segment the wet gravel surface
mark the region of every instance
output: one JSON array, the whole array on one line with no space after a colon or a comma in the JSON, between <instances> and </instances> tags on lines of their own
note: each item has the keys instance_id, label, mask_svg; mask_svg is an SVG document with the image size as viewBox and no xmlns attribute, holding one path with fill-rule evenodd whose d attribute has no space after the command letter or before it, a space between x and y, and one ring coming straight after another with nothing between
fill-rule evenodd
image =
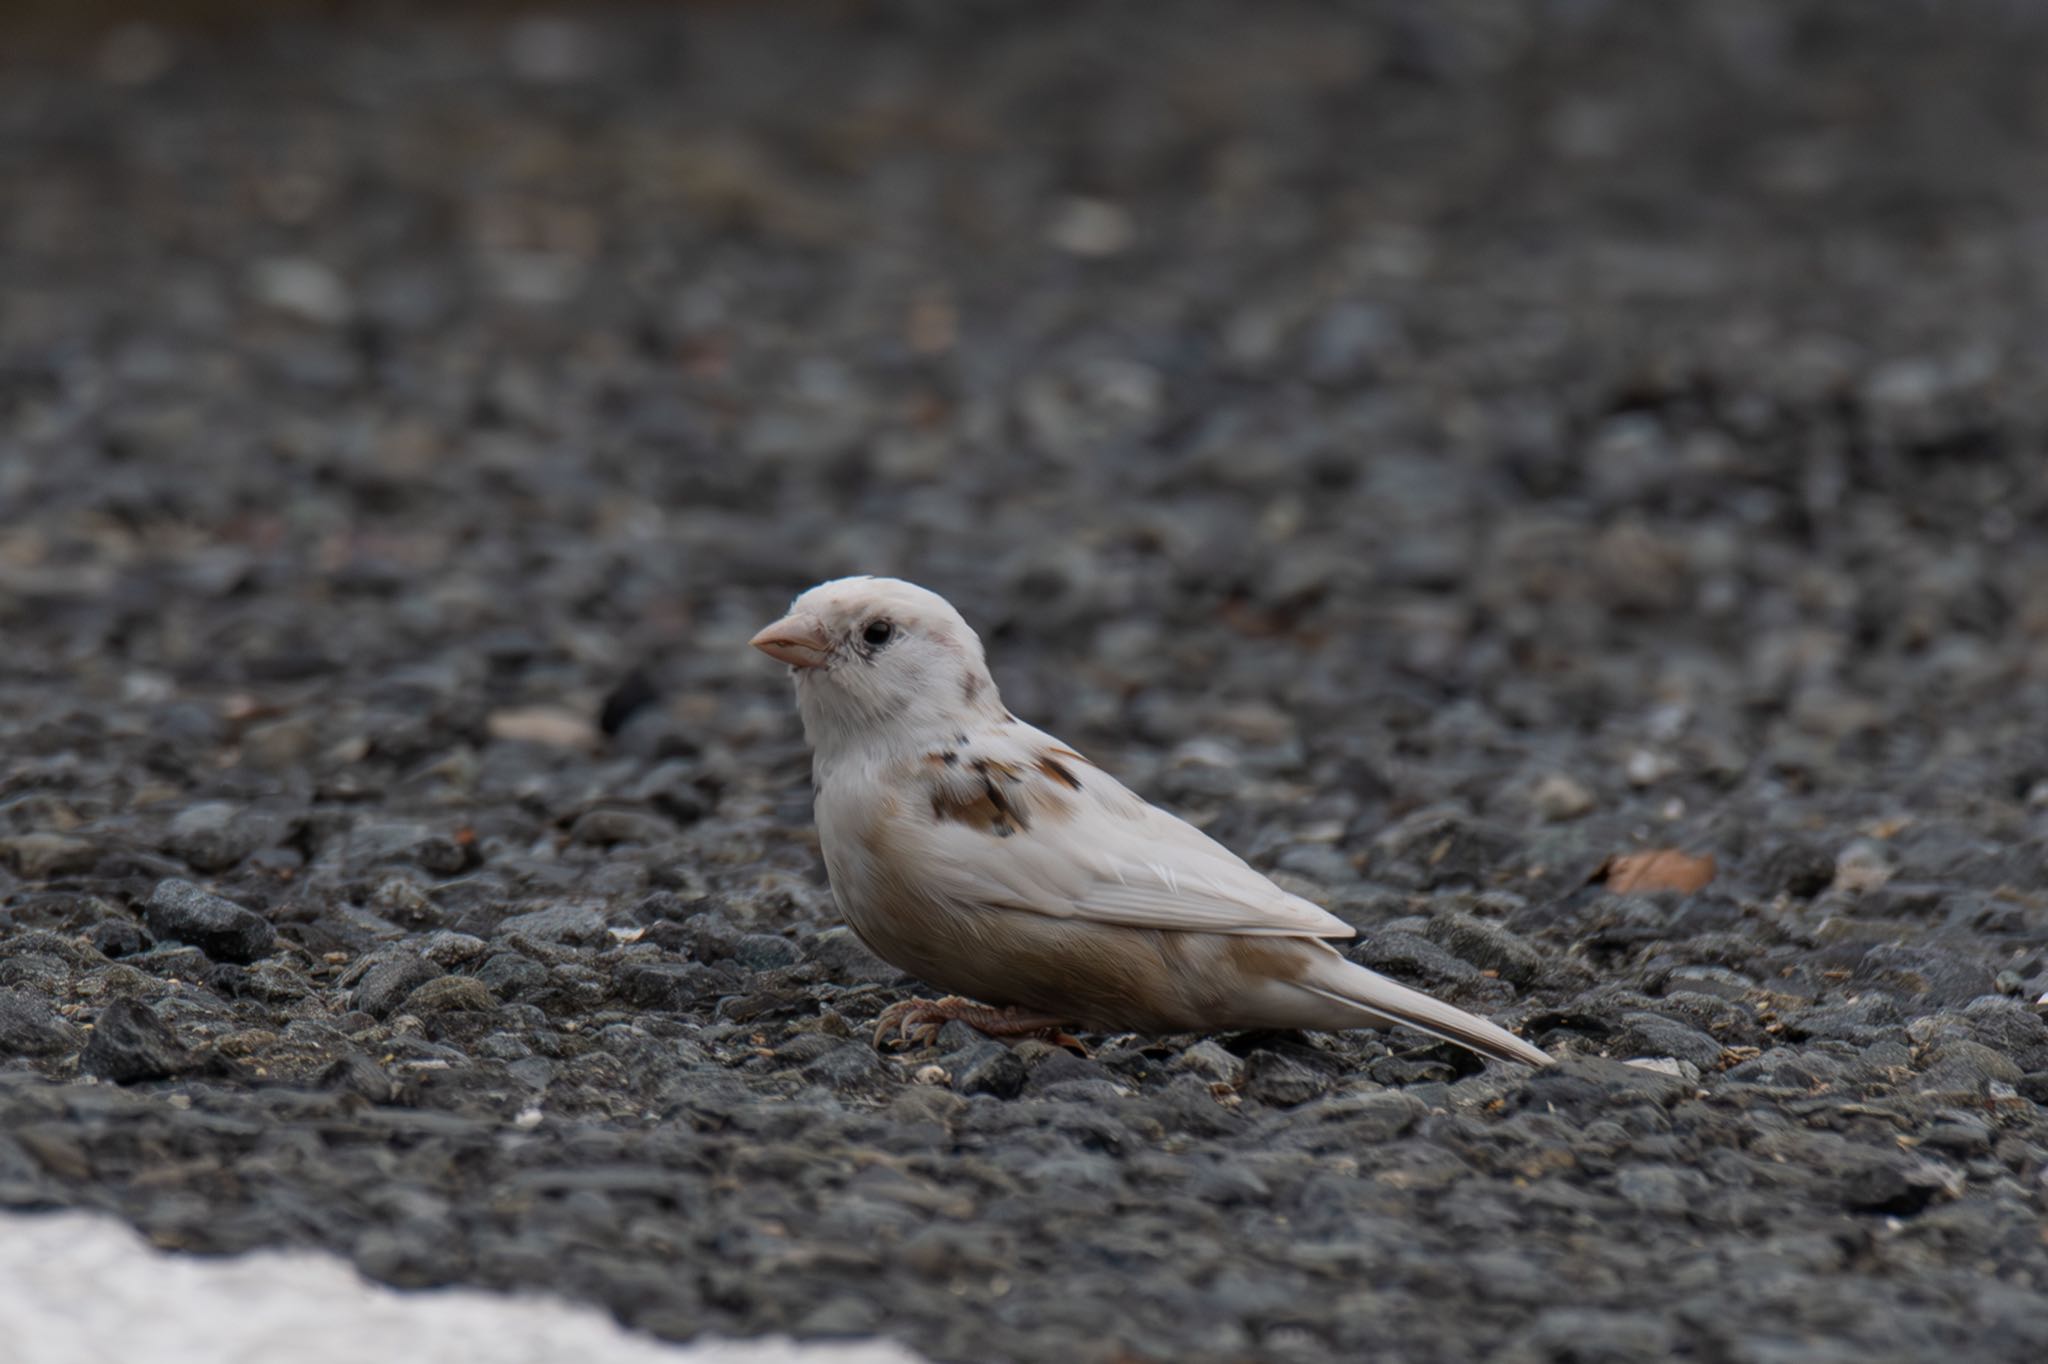
<instances>
[{"instance_id":1,"label":"wet gravel surface","mask_svg":"<svg viewBox=\"0 0 2048 1364\"><path fill-rule=\"evenodd\" d=\"M739 7L522 19L316 19L175 33L127 29L75 51L0 59L0 1204L111 1209L166 1247L324 1246L395 1285L546 1286L658 1333L890 1334L943 1361L2036 1359L2048 1345L2048 875L2048 255L2048 16L1989 1L1940 7L1794 3ZM1098 1039L1094 1059L950 1030L926 1053L878 1055L866 1025L912 986L837 928L809 820L806 767L784 680L744 640L812 580L895 571L947 592L984 631L1008 703L1358 926L1357 959L1520 1027L1565 1061L1544 1074L1476 1064L1412 1035ZM1630 890L1608 858L1669 849L1705 886Z\"/></svg>"}]
</instances>

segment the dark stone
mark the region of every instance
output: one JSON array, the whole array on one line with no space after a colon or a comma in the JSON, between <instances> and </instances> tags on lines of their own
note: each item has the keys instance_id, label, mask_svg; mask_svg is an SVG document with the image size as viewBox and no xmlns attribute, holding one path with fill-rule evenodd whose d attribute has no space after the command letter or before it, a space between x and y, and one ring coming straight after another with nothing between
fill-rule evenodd
<instances>
[{"instance_id":1,"label":"dark stone","mask_svg":"<svg viewBox=\"0 0 2048 1364\"><path fill-rule=\"evenodd\" d=\"M807 1063L801 1070L805 1079L836 1089L846 1086L869 1088L889 1078L889 1070L874 1048L864 1041L845 1042Z\"/></svg>"},{"instance_id":2,"label":"dark stone","mask_svg":"<svg viewBox=\"0 0 2048 1364\"><path fill-rule=\"evenodd\" d=\"M203 890L189 882L172 879L158 883L147 904L147 926L159 940L187 943L220 960L247 964L269 954L275 944L275 931L267 919L229 900Z\"/></svg>"},{"instance_id":3,"label":"dark stone","mask_svg":"<svg viewBox=\"0 0 2048 1364\"><path fill-rule=\"evenodd\" d=\"M732 962L747 969L759 971L779 969L795 965L802 955L798 945L788 939L768 934L747 934L740 938L732 953Z\"/></svg>"},{"instance_id":4,"label":"dark stone","mask_svg":"<svg viewBox=\"0 0 2048 1364\"><path fill-rule=\"evenodd\" d=\"M1372 838L1366 872L1375 880L1425 891L1445 887L1488 888L1499 871L1511 865L1521 856L1521 840L1509 830L1454 813L1425 810Z\"/></svg>"},{"instance_id":5,"label":"dark stone","mask_svg":"<svg viewBox=\"0 0 2048 1364\"><path fill-rule=\"evenodd\" d=\"M1854 999L1790 1012L1783 1021L1783 1032L1787 1040L1838 1039L1862 1045L1905 1038L1904 1020L1896 1002L1883 992L1869 991Z\"/></svg>"},{"instance_id":6,"label":"dark stone","mask_svg":"<svg viewBox=\"0 0 2048 1364\"><path fill-rule=\"evenodd\" d=\"M1332 1082L1324 1072L1272 1051L1258 1050L1247 1056L1247 1079L1241 1088L1246 1097L1272 1106L1291 1107L1305 1103L1325 1093Z\"/></svg>"},{"instance_id":7,"label":"dark stone","mask_svg":"<svg viewBox=\"0 0 2048 1364\"><path fill-rule=\"evenodd\" d=\"M399 1011L421 1017L440 1013L465 1011L488 1012L495 1009L498 1001L486 984L474 977L447 975L430 980L414 989L405 999Z\"/></svg>"},{"instance_id":8,"label":"dark stone","mask_svg":"<svg viewBox=\"0 0 2048 1364\"><path fill-rule=\"evenodd\" d=\"M962 1095L988 1094L1000 1099L1012 1099L1022 1091L1030 1075L1026 1064L1008 1047L989 1039L978 1039L968 1047L942 1056L940 1063L951 1075L951 1088Z\"/></svg>"},{"instance_id":9,"label":"dark stone","mask_svg":"<svg viewBox=\"0 0 2048 1364\"><path fill-rule=\"evenodd\" d=\"M475 857L474 845L424 823L403 819L365 819L357 820L348 830L345 845L349 861L363 867L417 867L437 876L452 876L473 864Z\"/></svg>"},{"instance_id":10,"label":"dark stone","mask_svg":"<svg viewBox=\"0 0 2048 1364\"><path fill-rule=\"evenodd\" d=\"M2007 1057L2023 1071L2031 1072L2048 1069L2048 1023L2031 1007L2016 1000L1996 998L1979 998L1970 1002L1961 1013L1960 1025L1972 1039Z\"/></svg>"},{"instance_id":11,"label":"dark stone","mask_svg":"<svg viewBox=\"0 0 2048 1364\"><path fill-rule=\"evenodd\" d=\"M1710 1035L1684 1023L1658 1014L1639 1012L1624 1015L1609 1048L1622 1056L1653 1058L1674 1057L1707 1069L1718 1066L1725 1049L1722 1043Z\"/></svg>"},{"instance_id":12,"label":"dark stone","mask_svg":"<svg viewBox=\"0 0 2048 1364\"><path fill-rule=\"evenodd\" d=\"M650 671L646 668L636 667L628 671L605 697L600 710L599 728L606 736L616 736L636 713L660 700L661 692Z\"/></svg>"},{"instance_id":13,"label":"dark stone","mask_svg":"<svg viewBox=\"0 0 2048 1364\"><path fill-rule=\"evenodd\" d=\"M154 938L146 929L130 920L118 917L110 917L99 922L88 931L87 938L94 948L109 958L120 958L136 955L154 946Z\"/></svg>"},{"instance_id":14,"label":"dark stone","mask_svg":"<svg viewBox=\"0 0 2048 1364\"><path fill-rule=\"evenodd\" d=\"M1354 962L1420 988L1439 987L1448 983L1474 981L1482 975L1479 967L1422 936L1394 930L1385 930L1367 935L1347 952Z\"/></svg>"},{"instance_id":15,"label":"dark stone","mask_svg":"<svg viewBox=\"0 0 2048 1364\"><path fill-rule=\"evenodd\" d=\"M1396 1090L1335 1095L1315 1101L1287 1115L1287 1123L1298 1131L1316 1130L1320 1139L1335 1134L1345 1143L1362 1147L1395 1140L1412 1130L1424 1116L1426 1106L1413 1095Z\"/></svg>"},{"instance_id":16,"label":"dark stone","mask_svg":"<svg viewBox=\"0 0 2048 1364\"><path fill-rule=\"evenodd\" d=\"M561 906L523 913L505 918L498 926L500 934L508 937L516 934L539 942L591 947L611 944L611 939L603 916L594 910L570 906Z\"/></svg>"},{"instance_id":17,"label":"dark stone","mask_svg":"<svg viewBox=\"0 0 2048 1364\"><path fill-rule=\"evenodd\" d=\"M1692 1090L1688 1082L1678 1076L1605 1058L1576 1057L1527 1073L1513 1100L1518 1106L1556 1113L1565 1119L1590 1121L1612 1111L1617 1105L1639 1102L1662 1106L1676 1101Z\"/></svg>"},{"instance_id":18,"label":"dark stone","mask_svg":"<svg viewBox=\"0 0 2048 1364\"><path fill-rule=\"evenodd\" d=\"M544 989L548 982L548 971L544 965L516 952L499 952L488 957L476 973L476 977L500 998L508 1001L528 997Z\"/></svg>"},{"instance_id":19,"label":"dark stone","mask_svg":"<svg viewBox=\"0 0 2048 1364\"><path fill-rule=\"evenodd\" d=\"M1238 1134L1245 1127L1245 1120L1239 1113L1220 1102L1210 1083L1192 1075L1175 1076L1163 1089L1149 1091L1136 1101L1144 1113L1159 1124L1164 1133L1184 1137L1210 1139Z\"/></svg>"},{"instance_id":20,"label":"dark stone","mask_svg":"<svg viewBox=\"0 0 2048 1364\"><path fill-rule=\"evenodd\" d=\"M904 972L877 956L848 928L841 926L825 930L810 940L807 950L810 958L820 964L829 979L842 984L870 984L901 985L911 980Z\"/></svg>"},{"instance_id":21,"label":"dark stone","mask_svg":"<svg viewBox=\"0 0 2048 1364\"><path fill-rule=\"evenodd\" d=\"M1927 1130L1921 1142L1922 1148L1960 1158L1971 1158L1991 1154L1996 1136L1990 1126L1978 1116L1957 1112L1946 1117Z\"/></svg>"},{"instance_id":22,"label":"dark stone","mask_svg":"<svg viewBox=\"0 0 2048 1364\"><path fill-rule=\"evenodd\" d=\"M1696 1171L1664 1165L1640 1165L1624 1168L1616 1177L1616 1190L1627 1203L1638 1212L1665 1217L1681 1217L1711 1195L1711 1186L1707 1178Z\"/></svg>"},{"instance_id":23,"label":"dark stone","mask_svg":"<svg viewBox=\"0 0 2048 1364\"><path fill-rule=\"evenodd\" d=\"M719 907L712 905L701 907L681 922L683 950L700 962L725 962L737 952L741 939L746 936Z\"/></svg>"},{"instance_id":24,"label":"dark stone","mask_svg":"<svg viewBox=\"0 0 2048 1364\"><path fill-rule=\"evenodd\" d=\"M181 945L157 945L131 957L128 963L162 979L205 980L215 964L197 947Z\"/></svg>"},{"instance_id":25,"label":"dark stone","mask_svg":"<svg viewBox=\"0 0 2048 1364\"><path fill-rule=\"evenodd\" d=\"M1449 1082L1461 1074L1458 1065L1440 1056L1424 1055L1390 1055L1371 1059L1367 1073L1374 1082L1384 1085L1401 1087Z\"/></svg>"},{"instance_id":26,"label":"dark stone","mask_svg":"<svg viewBox=\"0 0 2048 1364\"><path fill-rule=\"evenodd\" d=\"M1883 944L1870 949L1861 960L1856 973L1859 980L1913 999L1923 1008L1959 1006L1995 992L1994 971L1983 962L1970 960L1953 951L1924 944Z\"/></svg>"},{"instance_id":27,"label":"dark stone","mask_svg":"<svg viewBox=\"0 0 2048 1364\"><path fill-rule=\"evenodd\" d=\"M362 1053L351 1050L340 1056L321 1071L317 1081L321 1089L357 1095L373 1103L382 1104L391 1102L397 1095L397 1088L385 1070Z\"/></svg>"},{"instance_id":28,"label":"dark stone","mask_svg":"<svg viewBox=\"0 0 2048 1364\"><path fill-rule=\"evenodd\" d=\"M168 1078L195 1070L200 1063L150 1007L134 1000L117 999L101 1011L80 1061L85 1070L121 1085Z\"/></svg>"},{"instance_id":29,"label":"dark stone","mask_svg":"<svg viewBox=\"0 0 2048 1364\"><path fill-rule=\"evenodd\" d=\"M163 848L201 873L219 873L235 866L257 849L276 839L283 829L283 821L224 802L207 802L179 812L168 828Z\"/></svg>"},{"instance_id":30,"label":"dark stone","mask_svg":"<svg viewBox=\"0 0 2048 1364\"><path fill-rule=\"evenodd\" d=\"M378 1019L389 1017L421 986L441 976L443 972L430 961L409 951L397 951L378 961L363 974L350 997L352 1006Z\"/></svg>"},{"instance_id":31,"label":"dark stone","mask_svg":"<svg viewBox=\"0 0 2048 1364\"><path fill-rule=\"evenodd\" d=\"M243 992L251 997L275 1004L282 1004L310 997L316 993L316 988L305 976L282 961L273 960L258 963L246 969L241 986Z\"/></svg>"},{"instance_id":32,"label":"dark stone","mask_svg":"<svg viewBox=\"0 0 2048 1364\"><path fill-rule=\"evenodd\" d=\"M1114 1084L1114 1076L1097 1062L1078 1056L1067 1050L1054 1050L1029 1067L1028 1088L1035 1094L1057 1085L1077 1082L1090 1081Z\"/></svg>"},{"instance_id":33,"label":"dark stone","mask_svg":"<svg viewBox=\"0 0 2048 1364\"><path fill-rule=\"evenodd\" d=\"M1527 984L1539 973L1543 957L1537 950L1511 932L1497 925L1454 911L1433 916L1427 929L1428 939L1461 959L1517 984Z\"/></svg>"},{"instance_id":34,"label":"dark stone","mask_svg":"<svg viewBox=\"0 0 2048 1364\"><path fill-rule=\"evenodd\" d=\"M1841 1177L1841 1202L1854 1211L1909 1216L1921 1212L1936 1200L1953 1194L1955 1186L1949 1174L1927 1161L1904 1156L1875 1158Z\"/></svg>"},{"instance_id":35,"label":"dark stone","mask_svg":"<svg viewBox=\"0 0 2048 1364\"><path fill-rule=\"evenodd\" d=\"M1802 899L1810 899L1828 888L1833 882L1836 870L1834 853L1815 843L1792 841L1778 845L1767 854L1758 868L1758 878L1766 893L1787 895Z\"/></svg>"},{"instance_id":36,"label":"dark stone","mask_svg":"<svg viewBox=\"0 0 2048 1364\"><path fill-rule=\"evenodd\" d=\"M473 846L449 834L434 832L426 835L413 847L413 860L424 870L437 876L455 876L473 863Z\"/></svg>"},{"instance_id":37,"label":"dark stone","mask_svg":"<svg viewBox=\"0 0 2048 1364\"><path fill-rule=\"evenodd\" d=\"M642 1009L680 1012L732 992L733 984L725 972L699 962L659 962L624 966L617 975L620 993L630 1003Z\"/></svg>"},{"instance_id":38,"label":"dark stone","mask_svg":"<svg viewBox=\"0 0 2048 1364\"><path fill-rule=\"evenodd\" d=\"M666 921L678 926L703 910L702 898L689 898L672 890L658 890L644 897L635 907L636 918L642 923L655 924Z\"/></svg>"},{"instance_id":39,"label":"dark stone","mask_svg":"<svg viewBox=\"0 0 2048 1364\"><path fill-rule=\"evenodd\" d=\"M2001 1053L1966 1038L1948 1038L1930 1046L1922 1060L1923 1072L1913 1087L1920 1092L1964 1095L1975 1098L1985 1095L1993 1081L2016 1085L2024 1077L2018 1065Z\"/></svg>"},{"instance_id":40,"label":"dark stone","mask_svg":"<svg viewBox=\"0 0 2048 1364\"><path fill-rule=\"evenodd\" d=\"M948 1053L971 1050L992 1039L971 1025L959 1019L952 1019L943 1023L933 1040L933 1044L942 1051Z\"/></svg>"},{"instance_id":41,"label":"dark stone","mask_svg":"<svg viewBox=\"0 0 2048 1364\"><path fill-rule=\"evenodd\" d=\"M50 1003L41 996L25 990L0 987L0 1054L12 1056L49 1056L75 1049L80 1037L79 1030L61 1017Z\"/></svg>"},{"instance_id":42,"label":"dark stone","mask_svg":"<svg viewBox=\"0 0 2048 1364\"><path fill-rule=\"evenodd\" d=\"M800 1066L843 1044L846 1039L819 1032L809 1032L796 1034L787 1042L775 1049L774 1056L777 1061L789 1065Z\"/></svg>"},{"instance_id":43,"label":"dark stone","mask_svg":"<svg viewBox=\"0 0 2048 1364\"><path fill-rule=\"evenodd\" d=\"M623 793L681 827L696 823L710 813L716 804L715 785L697 764L679 759L672 759L660 763Z\"/></svg>"}]
</instances>

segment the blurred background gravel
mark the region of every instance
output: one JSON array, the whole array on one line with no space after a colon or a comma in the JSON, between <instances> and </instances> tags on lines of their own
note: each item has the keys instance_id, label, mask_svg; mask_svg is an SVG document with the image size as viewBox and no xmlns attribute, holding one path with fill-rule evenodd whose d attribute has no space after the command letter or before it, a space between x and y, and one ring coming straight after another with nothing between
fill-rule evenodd
<instances>
[{"instance_id":1,"label":"blurred background gravel","mask_svg":"<svg viewBox=\"0 0 2048 1364\"><path fill-rule=\"evenodd\" d=\"M198 5L142 24L115 6L16 10L0 44L0 1204L112 1209L166 1247L327 1246L394 1284L546 1285L659 1333L890 1334L941 1360L2036 1358L2048 1344L2048 1024L2048 368L2048 11L2021 3L915 4L566 8ZM877 1058L863 1024L909 986L833 928L786 681L743 641L809 582L848 571L900 572L948 594L984 632L1007 701L1360 927L1359 959L1518 1024L1570 1062L1541 1076L1487 1071L1411 1037L1110 1040L1092 1062L948 1033L928 1055ZM1619 894L1599 880L1609 856L1664 849L1716 860L1703 890Z\"/></svg>"}]
</instances>

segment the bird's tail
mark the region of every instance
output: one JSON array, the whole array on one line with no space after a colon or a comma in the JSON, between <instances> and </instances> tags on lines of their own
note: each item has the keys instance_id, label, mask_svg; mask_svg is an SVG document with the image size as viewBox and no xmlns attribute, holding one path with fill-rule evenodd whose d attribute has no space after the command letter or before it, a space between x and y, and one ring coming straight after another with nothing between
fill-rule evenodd
<instances>
[{"instance_id":1,"label":"bird's tail","mask_svg":"<svg viewBox=\"0 0 2048 1364\"><path fill-rule=\"evenodd\" d=\"M1334 1002L1370 1016L1361 1025L1401 1025L1421 1031L1491 1057L1540 1067L1553 1063L1545 1052L1498 1026L1353 963L1334 951L1315 954L1313 966L1296 984Z\"/></svg>"}]
</instances>

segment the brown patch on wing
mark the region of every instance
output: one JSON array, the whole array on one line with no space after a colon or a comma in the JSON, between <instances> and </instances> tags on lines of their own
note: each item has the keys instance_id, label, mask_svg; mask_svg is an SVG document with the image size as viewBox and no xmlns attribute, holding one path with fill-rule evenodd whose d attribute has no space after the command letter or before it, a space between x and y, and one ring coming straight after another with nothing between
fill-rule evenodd
<instances>
[{"instance_id":1,"label":"brown patch on wing","mask_svg":"<svg viewBox=\"0 0 2048 1364\"><path fill-rule=\"evenodd\" d=\"M1014 797L1011 789L1018 779L1015 766L993 759L972 759L967 766L973 775L947 773L934 787L930 803L934 819L955 821L1001 838L1030 827L1030 815ZM940 754L941 766L950 766L942 761L947 754Z\"/></svg>"},{"instance_id":2,"label":"brown patch on wing","mask_svg":"<svg viewBox=\"0 0 2048 1364\"><path fill-rule=\"evenodd\" d=\"M952 783L943 784L932 792L931 808L934 819L958 822L998 837L1006 837L1029 826L1028 818L1011 803L998 781L985 777L979 787L963 789Z\"/></svg>"},{"instance_id":3,"label":"brown patch on wing","mask_svg":"<svg viewBox=\"0 0 2048 1364\"><path fill-rule=\"evenodd\" d=\"M964 701L970 705L974 704L978 698L984 686L983 680L970 670L965 677L962 688Z\"/></svg>"},{"instance_id":4,"label":"brown patch on wing","mask_svg":"<svg viewBox=\"0 0 2048 1364\"><path fill-rule=\"evenodd\" d=\"M993 758L962 759L950 751L925 755L925 775L930 784L930 809L935 820L957 822L1000 838L1029 829L1041 818L1064 819L1073 809L1062 791L1042 778L1053 776L1042 765L1025 766ZM1071 772L1060 769L1059 782L1076 790L1080 785Z\"/></svg>"}]
</instances>

